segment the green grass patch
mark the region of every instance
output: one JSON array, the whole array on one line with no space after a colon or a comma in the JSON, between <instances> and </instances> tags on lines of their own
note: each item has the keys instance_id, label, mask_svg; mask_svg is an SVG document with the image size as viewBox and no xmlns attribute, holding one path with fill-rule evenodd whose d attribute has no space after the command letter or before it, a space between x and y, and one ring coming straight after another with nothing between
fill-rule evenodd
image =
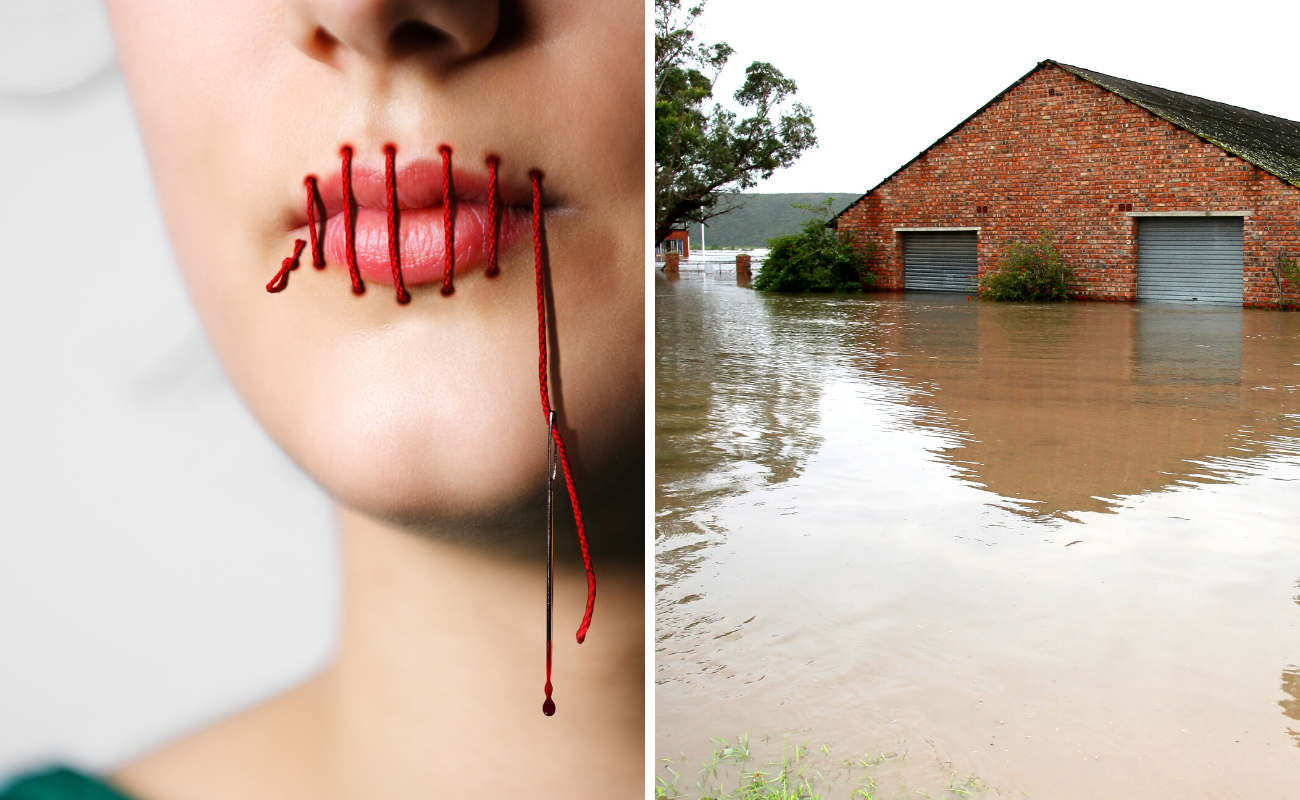
<instances>
[{"instance_id":1,"label":"green grass patch","mask_svg":"<svg viewBox=\"0 0 1300 800\"><path fill-rule=\"evenodd\" d=\"M655 798L661 800L892 800L898 798L949 800L984 797L988 787L977 777L969 776L960 781L954 772L941 784L926 790L910 790L898 779L881 783L876 779L881 769L904 766L907 754L894 752L838 757L826 744L815 748L806 743L796 743L783 736L779 752L764 758L753 753L749 736L741 734L734 742L721 738L712 739L714 747L711 757L700 764L701 769L693 779L674 767L672 759L664 759L656 779Z\"/></svg>"}]
</instances>

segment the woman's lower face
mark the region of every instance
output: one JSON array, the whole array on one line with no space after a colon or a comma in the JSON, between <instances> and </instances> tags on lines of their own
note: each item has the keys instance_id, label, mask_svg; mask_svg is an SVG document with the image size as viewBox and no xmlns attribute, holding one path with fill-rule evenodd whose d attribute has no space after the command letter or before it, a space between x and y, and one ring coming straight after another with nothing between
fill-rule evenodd
<instances>
[{"instance_id":1,"label":"woman's lower face","mask_svg":"<svg viewBox=\"0 0 1300 800\"><path fill-rule=\"evenodd\" d=\"M339 501L369 515L418 527L508 527L537 505L546 467L546 429L540 406L531 172L542 174L544 254L549 280L551 394L578 474L592 480L640 457L643 420L643 8L634 2L496 3L293 2L153 3L113 0L110 5L122 63L141 125L172 242L191 295L228 374L254 413L283 448ZM306 177L315 176L324 222L324 269L315 270L309 250L282 293L264 289L298 239L309 239ZM389 263L385 147L393 147L401 260L411 303L399 303ZM449 150L455 291L442 293L446 256L443 149ZM488 158L496 158L500 224L494 231L487 223ZM354 294L347 257L349 221L364 293ZM485 274L491 235L500 245L500 273ZM342 151L351 147L350 191L345 193Z\"/></svg>"}]
</instances>

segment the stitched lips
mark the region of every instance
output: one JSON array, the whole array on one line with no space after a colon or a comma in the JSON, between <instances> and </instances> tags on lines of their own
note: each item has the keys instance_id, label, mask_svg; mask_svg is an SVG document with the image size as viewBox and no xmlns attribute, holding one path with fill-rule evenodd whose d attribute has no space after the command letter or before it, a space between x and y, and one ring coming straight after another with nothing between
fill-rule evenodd
<instances>
[{"instance_id":1,"label":"stitched lips","mask_svg":"<svg viewBox=\"0 0 1300 800\"><path fill-rule=\"evenodd\" d=\"M397 175L399 250L403 280L408 286L442 281L445 261L442 166L439 161L417 160L402 164L399 156ZM388 242L387 199L383 164L362 163L358 157L352 164L351 188L355 207L355 246L358 269L366 281L393 285ZM485 165L483 173L453 169L453 218L455 271L457 275L485 267L489 243L488 182ZM335 173L317 183L327 217L324 249L329 261L346 269L346 234L341 173ZM513 187L502 181L499 187L498 228L498 249L502 251L529 232L531 192Z\"/></svg>"},{"instance_id":2,"label":"stitched lips","mask_svg":"<svg viewBox=\"0 0 1300 800\"><path fill-rule=\"evenodd\" d=\"M546 676L543 713L550 717L557 709L552 697L553 489L556 456L562 469L570 498L588 584L587 605L575 639L582 644L592 619L596 586L584 525L565 445L552 410L547 385L547 345L545 260L542 245L543 196L540 171L530 171L531 211L538 320L539 366L538 372L542 409L548 425L552 447L548 446L547 537ZM354 293L363 293L358 263L359 247L355 235L359 222L355 217L356 195L353 190L352 147L341 148L340 187L334 197L338 208L331 213L325 200L330 230L338 234L337 218L342 211L343 254L348 266ZM442 162L441 178L443 203L440 209L416 206L408 210L425 216L418 219L424 229L431 230L427 215L436 210L442 211L444 269L442 293L447 296L453 292L451 255L457 250L452 240L456 222L453 210L461 204L460 196L469 201L477 187L472 179L460 178L464 194L453 191L450 147L439 148ZM399 202L395 167L396 149L390 145L385 147L384 193L386 206L384 224L390 271L400 305L409 302L394 240L397 236L397 207L406 205ZM500 228L507 226L507 235L516 234L509 211L500 217L496 214L499 196L498 160L489 158L486 202L478 203L487 213L486 221L472 217L468 220L486 233L485 246L489 274L495 274L498 268L496 257ZM316 225L317 180L313 175L303 179L307 191L307 211L314 265L323 268ZM278 293L287 288L289 272L296 269L307 240L297 238L292 256L284 259L280 270L266 287L268 293ZM406 202L416 203L422 191L428 194L427 164L416 165L427 174L412 173L415 180ZM360 186L363 198L373 192L373 175ZM373 235L364 245L369 255L373 255ZM428 248L417 255L433 255L433 248ZM472 258L472 247L466 246L466 254Z\"/></svg>"}]
</instances>

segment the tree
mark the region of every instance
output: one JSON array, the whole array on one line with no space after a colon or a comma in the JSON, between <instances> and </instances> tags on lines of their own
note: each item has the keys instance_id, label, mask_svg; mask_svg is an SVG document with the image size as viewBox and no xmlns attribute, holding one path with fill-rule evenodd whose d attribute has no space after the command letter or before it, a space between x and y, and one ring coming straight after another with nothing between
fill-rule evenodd
<instances>
[{"instance_id":1,"label":"tree","mask_svg":"<svg viewBox=\"0 0 1300 800\"><path fill-rule=\"evenodd\" d=\"M875 251L874 244L869 242L864 252L854 248L852 236L826 226L833 210L834 198L828 197L823 203L812 205L794 204L812 214L800 233L768 239L769 253L753 283L753 288L765 291L792 292L857 292L874 285L875 277L867 268L867 263Z\"/></svg>"},{"instance_id":2,"label":"tree","mask_svg":"<svg viewBox=\"0 0 1300 800\"><path fill-rule=\"evenodd\" d=\"M665 239L676 224L688 221L701 222L730 210L718 202L725 194L742 191L771 176L775 170L792 165L801 153L817 144L810 109L797 101L785 107L798 88L770 63L755 61L745 70L745 81L732 97L750 116L743 118L717 104L707 108L715 82L734 50L725 43L697 44L691 27L702 13L703 3L688 10L680 18L682 0L656 0L655 142L656 156L656 245Z\"/></svg>"}]
</instances>

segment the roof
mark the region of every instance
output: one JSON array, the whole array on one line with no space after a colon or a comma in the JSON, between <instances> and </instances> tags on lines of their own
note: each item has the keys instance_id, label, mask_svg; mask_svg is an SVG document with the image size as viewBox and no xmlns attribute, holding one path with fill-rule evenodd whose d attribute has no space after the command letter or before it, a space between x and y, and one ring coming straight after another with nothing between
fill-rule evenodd
<instances>
[{"instance_id":1,"label":"roof","mask_svg":"<svg viewBox=\"0 0 1300 800\"><path fill-rule=\"evenodd\" d=\"M1119 78L1050 60L1044 60L920 153L843 210L846 211L889 181L1041 69L1055 66L1118 96L1291 184L1300 187L1300 123L1234 106Z\"/></svg>"},{"instance_id":2,"label":"roof","mask_svg":"<svg viewBox=\"0 0 1300 800\"><path fill-rule=\"evenodd\" d=\"M1296 186L1300 186L1300 123L1234 106L1106 75L1057 62L1053 62L1062 69L1134 103L1159 117Z\"/></svg>"}]
</instances>

